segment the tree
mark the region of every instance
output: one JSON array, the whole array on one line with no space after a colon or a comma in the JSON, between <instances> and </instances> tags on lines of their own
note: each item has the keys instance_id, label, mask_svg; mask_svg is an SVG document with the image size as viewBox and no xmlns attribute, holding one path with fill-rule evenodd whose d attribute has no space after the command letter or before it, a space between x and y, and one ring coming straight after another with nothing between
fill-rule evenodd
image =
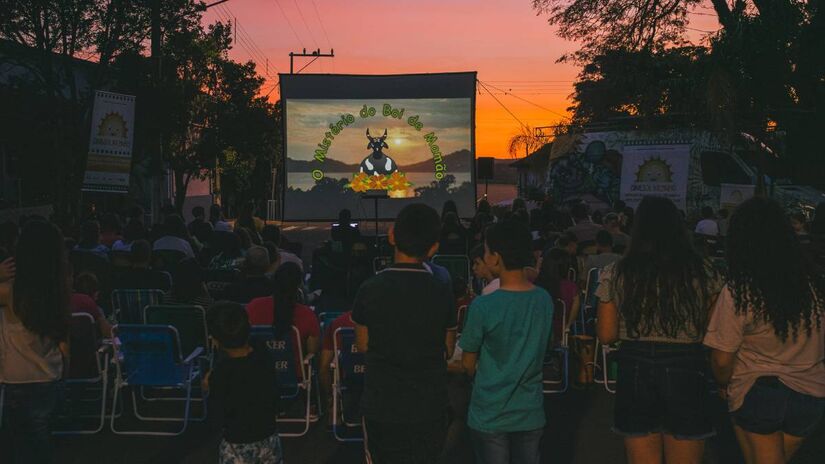
<instances>
[{"instance_id":1,"label":"tree","mask_svg":"<svg viewBox=\"0 0 825 464\"><path fill-rule=\"evenodd\" d=\"M545 144L546 142L544 138L536 134L535 130L528 125L525 125L520 128L520 131L509 139L508 148L508 152L512 158L517 158L521 154L523 149L526 156L535 151Z\"/></svg>"}]
</instances>

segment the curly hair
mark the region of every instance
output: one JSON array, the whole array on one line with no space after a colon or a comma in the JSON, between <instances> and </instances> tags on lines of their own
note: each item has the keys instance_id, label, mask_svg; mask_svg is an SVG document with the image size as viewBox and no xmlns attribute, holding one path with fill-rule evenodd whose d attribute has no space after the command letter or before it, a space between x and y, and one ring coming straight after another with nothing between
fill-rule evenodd
<instances>
[{"instance_id":1,"label":"curly hair","mask_svg":"<svg viewBox=\"0 0 825 464\"><path fill-rule=\"evenodd\" d=\"M697 337L703 334L708 321L711 298L709 288L710 272L702 258L693 248L680 212L670 200L659 197L645 197L640 203L636 211L632 236L626 255L616 264L617 291L621 298L621 310L629 336L633 338L661 334L674 339L682 332Z\"/></svg>"},{"instance_id":2,"label":"curly hair","mask_svg":"<svg viewBox=\"0 0 825 464\"><path fill-rule=\"evenodd\" d=\"M787 216L778 203L766 198L754 197L739 205L730 220L726 245L729 271L727 284L733 296L737 313L752 311L756 319L771 324L779 337L784 341L790 335L795 338L803 328L809 335L814 327L820 328L825 298L825 276L804 253Z\"/></svg>"}]
</instances>

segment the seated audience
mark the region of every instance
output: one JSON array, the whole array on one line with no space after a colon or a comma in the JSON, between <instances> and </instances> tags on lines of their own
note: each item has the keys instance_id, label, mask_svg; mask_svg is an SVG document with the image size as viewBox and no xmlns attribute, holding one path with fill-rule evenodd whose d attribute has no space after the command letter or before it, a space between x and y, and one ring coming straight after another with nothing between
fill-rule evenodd
<instances>
[{"instance_id":1,"label":"seated audience","mask_svg":"<svg viewBox=\"0 0 825 464\"><path fill-rule=\"evenodd\" d=\"M15 280L0 283L0 381L3 385L4 395L3 427L0 431L5 437L4 446L0 447L0 463L50 463L53 459L51 434L49 427L50 417L58 402L59 383L64 369L64 358L68 358L70 288L63 237L59 229L50 223L38 220L29 220L23 228L16 250L17 266Z\"/></svg>"},{"instance_id":2,"label":"seated audience","mask_svg":"<svg viewBox=\"0 0 825 464\"><path fill-rule=\"evenodd\" d=\"M723 237L727 236L729 225L729 213L727 209L721 208L723 209L718 210L717 217L718 215L717 223L719 227L719 235Z\"/></svg>"},{"instance_id":3,"label":"seated audience","mask_svg":"<svg viewBox=\"0 0 825 464\"><path fill-rule=\"evenodd\" d=\"M805 439L815 431L822 420L825 404L825 334L823 327L825 311L825 274L811 262L796 239L796 232L778 203L762 197L754 197L739 205L731 217L727 252L728 266L728 281L716 302L703 343L712 348L711 365L721 393L725 397L746 462L752 464L789 462Z\"/></svg>"},{"instance_id":4,"label":"seated audience","mask_svg":"<svg viewBox=\"0 0 825 464\"><path fill-rule=\"evenodd\" d=\"M463 255L467 253L467 232L463 226L457 214L453 212L447 212L443 217L442 227L439 242L440 243L439 250L439 254L458 255Z\"/></svg>"},{"instance_id":5,"label":"seated audience","mask_svg":"<svg viewBox=\"0 0 825 464\"><path fill-rule=\"evenodd\" d=\"M719 226L715 219L713 208L706 206L702 208L702 219L697 224L694 232L701 235L712 236L719 236Z\"/></svg>"},{"instance_id":6,"label":"seated audience","mask_svg":"<svg viewBox=\"0 0 825 464\"><path fill-rule=\"evenodd\" d=\"M283 464L283 452L277 429L276 417L279 413L279 400L277 378L273 360L264 345L253 346L249 343L250 325L247 314L239 303L221 302L211 307L208 314L209 332L219 348L225 355L218 358L217 364L204 381L204 388L208 390L208 420L212 429L222 437L218 448L220 464Z\"/></svg>"},{"instance_id":7,"label":"seated audience","mask_svg":"<svg viewBox=\"0 0 825 464\"><path fill-rule=\"evenodd\" d=\"M233 232L221 231L216 230L213 234L211 248L218 252L210 261L208 267L211 270L237 270L242 266L244 259L241 249L240 237Z\"/></svg>"},{"instance_id":8,"label":"seated audience","mask_svg":"<svg viewBox=\"0 0 825 464\"><path fill-rule=\"evenodd\" d=\"M561 249L551 249L542 262L542 266L535 284L544 289L555 299L560 300L564 303L567 314L567 327L563 326L562 322L564 314L559 307L554 312L554 327L553 338L555 342L561 340L564 330L569 329L578 317L581 304L580 293L577 284L568 278L568 263L566 254ZM586 379L581 383L587 383Z\"/></svg>"},{"instance_id":9,"label":"seated audience","mask_svg":"<svg viewBox=\"0 0 825 464\"><path fill-rule=\"evenodd\" d=\"M607 230L597 232L596 241L596 254L587 256L583 270L583 277L586 278L586 274L591 269L595 268L601 270L608 265L618 261L622 256L613 252L613 237Z\"/></svg>"},{"instance_id":10,"label":"seated audience","mask_svg":"<svg viewBox=\"0 0 825 464\"><path fill-rule=\"evenodd\" d=\"M198 240L200 244L205 245L209 243L213 230L212 224L206 221L204 208L199 206L192 208L191 212L194 219L186 226L190 236Z\"/></svg>"},{"instance_id":11,"label":"seated audience","mask_svg":"<svg viewBox=\"0 0 825 464\"><path fill-rule=\"evenodd\" d=\"M331 420L332 402L332 376L331 367L334 357L334 332L340 328L354 328L354 324L351 311L347 311L336 318L325 329L321 347L319 365L319 374L321 387L326 403L326 410L330 412L330 418Z\"/></svg>"},{"instance_id":12,"label":"seated audience","mask_svg":"<svg viewBox=\"0 0 825 464\"><path fill-rule=\"evenodd\" d=\"M91 315L98 325L100 334L102 338L110 338L112 326L106 318L103 311L98 304L99 294L99 283L97 278L93 273L83 272L74 277L74 291L70 298L70 309L73 314L83 313Z\"/></svg>"},{"instance_id":13,"label":"seated audience","mask_svg":"<svg viewBox=\"0 0 825 464\"><path fill-rule=\"evenodd\" d=\"M339 212L337 224L331 227L330 235L332 241L341 243L344 251L348 252L354 243L360 240L360 232L357 227L351 225L352 223L352 217L349 209L343 209Z\"/></svg>"},{"instance_id":14,"label":"seated audience","mask_svg":"<svg viewBox=\"0 0 825 464\"><path fill-rule=\"evenodd\" d=\"M209 294L204 281L204 273L196 260L187 258L178 263L172 273L172 286L170 291L163 296L163 304L192 305L200 306L207 309L213 302L212 298Z\"/></svg>"},{"instance_id":15,"label":"seated audience","mask_svg":"<svg viewBox=\"0 0 825 464\"><path fill-rule=\"evenodd\" d=\"M604 219L604 228L612 235L613 241L614 251L621 253L629 246L630 236L623 232L621 228L621 221L620 216L616 213L608 213Z\"/></svg>"},{"instance_id":16,"label":"seated audience","mask_svg":"<svg viewBox=\"0 0 825 464\"><path fill-rule=\"evenodd\" d=\"M100 224L96 221L87 221L82 224L78 243L73 250L90 253L103 259L108 260L109 258L108 254L109 250L106 246L100 243Z\"/></svg>"},{"instance_id":17,"label":"seated audience","mask_svg":"<svg viewBox=\"0 0 825 464\"><path fill-rule=\"evenodd\" d=\"M122 238L121 235L121 224L119 218L114 213L108 213L101 216L100 226L101 230L100 237L100 243L110 249L111 249L114 243Z\"/></svg>"},{"instance_id":18,"label":"seated audience","mask_svg":"<svg viewBox=\"0 0 825 464\"><path fill-rule=\"evenodd\" d=\"M148 235L146 230L142 221L138 219L131 219L124 228L123 237L119 240L115 241L112 246L112 251L131 251L132 243L137 240L146 240Z\"/></svg>"},{"instance_id":19,"label":"seated audience","mask_svg":"<svg viewBox=\"0 0 825 464\"><path fill-rule=\"evenodd\" d=\"M519 222L512 221L494 225L487 231L484 260L491 273L501 280L501 290L475 298L469 311L459 344L462 351L462 365L474 380L468 416L468 423L477 463L512 463L540 464L540 443L546 421L544 411L542 372L543 362L553 322L553 302L547 291L530 283L523 269L533 261L530 231L526 225Z\"/></svg>"},{"instance_id":20,"label":"seated audience","mask_svg":"<svg viewBox=\"0 0 825 464\"><path fill-rule=\"evenodd\" d=\"M593 223L588 214L588 206L584 203L577 203L572 207L571 214L575 224L565 231L575 234L577 241L584 243L594 242L598 231L603 230L603 227L597 224Z\"/></svg>"},{"instance_id":21,"label":"seated audience","mask_svg":"<svg viewBox=\"0 0 825 464\"><path fill-rule=\"evenodd\" d=\"M225 293L225 298L229 300L241 303L247 303L255 298L267 296L272 294L273 286L271 279L265 275L270 268L270 261L268 252L266 248L259 246L253 246L247 252L241 269L243 274L241 280L227 287Z\"/></svg>"},{"instance_id":22,"label":"seated audience","mask_svg":"<svg viewBox=\"0 0 825 464\"><path fill-rule=\"evenodd\" d=\"M113 288L118 289L157 289L167 292L171 287L171 279L168 273L151 269L152 253L148 240L137 240L132 244L130 257L131 261L131 267L117 270L113 275Z\"/></svg>"},{"instance_id":23,"label":"seated audience","mask_svg":"<svg viewBox=\"0 0 825 464\"><path fill-rule=\"evenodd\" d=\"M280 264L280 254L277 246L272 242L265 242L261 245L267 249L270 263L265 275L270 278L272 277Z\"/></svg>"},{"instance_id":24,"label":"seated audience","mask_svg":"<svg viewBox=\"0 0 825 464\"><path fill-rule=\"evenodd\" d=\"M232 227L230 223L225 220L221 206L217 204L213 204L210 208L210 214L209 221L212 226L214 231L228 232L232 232Z\"/></svg>"},{"instance_id":25,"label":"seated audience","mask_svg":"<svg viewBox=\"0 0 825 464\"><path fill-rule=\"evenodd\" d=\"M287 263L278 268L274 276L272 295L253 299L247 306L250 321L252 325L270 325L281 328L295 326L299 332L305 355L318 352L320 335L319 322L312 309L298 302L298 294L303 282L301 270L293 263Z\"/></svg>"},{"instance_id":26,"label":"seated audience","mask_svg":"<svg viewBox=\"0 0 825 464\"><path fill-rule=\"evenodd\" d=\"M186 227L180 216L176 215L170 215L165 218L163 226L163 234L153 243L153 251L158 251L167 250L180 252L187 258L195 258L194 252L190 243L190 238Z\"/></svg>"},{"instance_id":27,"label":"seated audience","mask_svg":"<svg viewBox=\"0 0 825 464\"><path fill-rule=\"evenodd\" d=\"M282 265L289 262L296 264L303 273L304 268L302 260L296 255L282 248L282 237L280 228L276 225L272 224L268 224L263 228L262 235L262 240L265 242L271 242L277 245L280 258L279 265Z\"/></svg>"}]
</instances>

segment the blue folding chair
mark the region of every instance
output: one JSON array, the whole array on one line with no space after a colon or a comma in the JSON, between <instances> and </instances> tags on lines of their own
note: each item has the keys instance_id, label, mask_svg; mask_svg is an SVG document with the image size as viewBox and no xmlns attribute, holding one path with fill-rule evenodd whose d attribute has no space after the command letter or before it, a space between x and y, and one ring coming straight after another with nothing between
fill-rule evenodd
<instances>
[{"instance_id":1,"label":"blue folding chair","mask_svg":"<svg viewBox=\"0 0 825 464\"><path fill-rule=\"evenodd\" d=\"M63 410L68 409L73 412L87 403L99 403L99 413L92 415L80 415L71 413L67 416L73 422L78 418L94 417L99 420L96 427L91 429L83 429L73 428L69 430L56 430L51 432L56 435L93 434L101 431L105 425L106 411L106 403L108 388L108 357L106 348L101 345L98 325L93 317L86 313L72 314L70 325L70 358L69 368L62 381L65 394L57 415ZM80 399L76 401L76 397L88 392L100 394L90 399Z\"/></svg>"},{"instance_id":2,"label":"blue folding chair","mask_svg":"<svg viewBox=\"0 0 825 464\"><path fill-rule=\"evenodd\" d=\"M609 393L615 393L616 377L615 361L611 355L619 349L618 343L610 345L602 345L596 338L596 348L594 351L594 383L602 384Z\"/></svg>"},{"instance_id":3,"label":"blue folding chair","mask_svg":"<svg viewBox=\"0 0 825 464\"><path fill-rule=\"evenodd\" d=\"M140 324L144 322L144 316L143 311L146 306L160 304L164 294L162 290L156 289L117 289L112 291L112 304L114 319L121 324Z\"/></svg>"},{"instance_id":4,"label":"blue folding chair","mask_svg":"<svg viewBox=\"0 0 825 464\"><path fill-rule=\"evenodd\" d=\"M447 269L452 279L461 278L470 286L471 278L471 263L469 257L465 255L445 255L447 254L438 255L438 254L432 257L432 262Z\"/></svg>"},{"instance_id":5,"label":"blue folding chair","mask_svg":"<svg viewBox=\"0 0 825 464\"><path fill-rule=\"evenodd\" d=\"M563 328L561 340L553 340L552 345L545 354L543 365L543 393L548 394L559 393L563 393L567 391L569 384L569 330L567 326L568 315L566 305L562 300L556 299L556 311L562 311L562 326ZM548 372L555 364L554 359L559 359L559 375L557 379L552 376L548 376Z\"/></svg>"},{"instance_id":6,"label":"blue folding chair","mask_svg":"<svg viewBox=\"0 0 825 464\"><path fill-rule=\"evenodd\" d=\"M279 429L279 435L283 437L299 437L304 435L308 432L311 422L312 374L311 363L314 357L313 355L304 356L299 330L294 326L284 334L277 334L274 328L270 326L252 326L250 334L250 342L265 345L273 360L277 376L280 398L287 401L296 400L302 401L304 405L304 414L301 418L289 417L278 418L278 424L293 423L302 424L304 428L294 432L289 432Z\"/></svg>"},{"instance_id":7,"label":"blue folding chair","mask_svg":"<svg viewBox=\"0 0 825 464\"><path fill-rule=\"evenodd\" d=\"M180 341L177 330L173 326L161 325L137 325L121 324L113 329L114 337L113 342L116 371L114 385L112 411L116 411L121 390L126 387L132 387L132 402L135 416L142 421L182 422L181 428L174 432L144 431L130 431L118 430L115 425L116 415L112 414L110 426L113 433L123 435L172 436L184 433L189 423L193 383L200 375L196 362L203 352L203 348L198 347L184 358L180 349ZM175 388L185 393L185 401L182 417L151 417L140 414L137 396L134 391L134 387L162 387Z\"/></svg>"},{"instance_id":8,"label":"blue folding chair","mask_svg":"<svg viewBox=\"0 0 825 464\"><path fill-rule=\"evenodd\" d=\"M363 441L363 434L355 437L347 437L347 431L361 428L361 418L357 407L363 389L366 366L364 355L356 349L354 328L342 327L337 329L333 335L334 345L333 374L333 434L336 440L344 442Z\"/></svg>"},{"instance_id":9,"label":"blue folding chair","mask_svg":"<svg viewBox=\"0 0 825 464\"><path fill-rule=\"evenodd\" d=\"M594 335L593 331L596 317L598 302L595 294L599 281L599 268L592 268L588 270L585 288L583 292L581 309L579 312L579 319L574 323L573 327L575 335Z\"/></svg>"}]
</instances>

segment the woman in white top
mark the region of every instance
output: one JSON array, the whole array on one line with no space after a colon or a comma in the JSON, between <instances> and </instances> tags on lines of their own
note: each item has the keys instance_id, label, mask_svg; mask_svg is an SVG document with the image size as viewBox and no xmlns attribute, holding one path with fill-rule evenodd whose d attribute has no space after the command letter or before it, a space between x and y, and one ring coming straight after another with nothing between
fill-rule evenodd
<instances>
[{"instance_id":1,"label":"woman in white top","mask_svg":"<svg viewBox=\"0 0 825 464\"><path fill-rule=\"evenodd\" d=\"M64 356L68 356L69 308L69 290L66 259L62 234L54 225L40 221L27 223L22 232L16 252L16 277L13 281L0 284L0 381L5 387L4 427L11 436L7 446L0 449L0 463L51 463L49 417L57 403L57 383L62 377Z\"/></svg>"}]
</instances>

